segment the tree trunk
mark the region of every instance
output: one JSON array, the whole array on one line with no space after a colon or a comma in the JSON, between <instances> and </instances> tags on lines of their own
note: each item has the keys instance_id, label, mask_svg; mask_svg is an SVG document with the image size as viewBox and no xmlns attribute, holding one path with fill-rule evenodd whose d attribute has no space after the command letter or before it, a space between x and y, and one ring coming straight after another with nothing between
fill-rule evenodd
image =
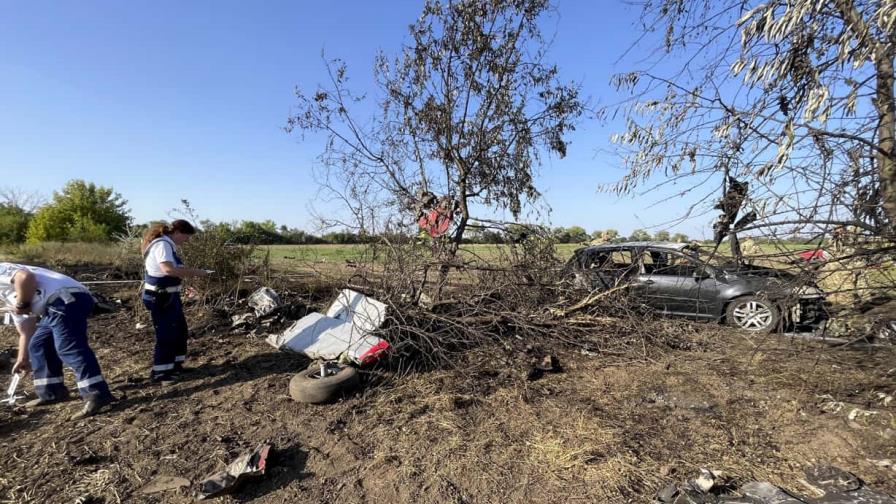
<instances>
[{"instance_id":1,"label":"tree trunk","mask_svg":"<svg viewBox=\"0 0 896 504\"><path fill-rule=\"evenodd\" d=\"M443 290L447 285L450 268L456 257L464 235L466 227L470 217L466 194L467 185L462 174L458 187L460 196L459 197L460 217L447 249L443 257L439 258L442 263L439 268L439 279L436 296L436 301L441 300Z\"/></svg>"},{"instance_id":2,"label":"tree trunk","mask_svg":"<svg viewBox=\"0 0 896 504\"><path fill-rule=\"evenodd\" d=\"M732 256L734 257L738 265L743 264L744 262L742 251L739 239L736 232L729 232L729 242Z\"/></svg>"},{"instance_id":3,"label":"tree trunk","mask_svg":"<svg viewBox=\"0 0 896 504\"><path fill-rule=\"evenodd\" d=\"M875 54L876 82L876 96L874 101L879 117L877 132L879 150L876 155L880 177L883 207L890 222L890 234L896 226L896 104L894 104L894 85L895 83L893 50L883 50L887 46L882 45L879 50L882 54Z\"/></svg>"}]
</instances>

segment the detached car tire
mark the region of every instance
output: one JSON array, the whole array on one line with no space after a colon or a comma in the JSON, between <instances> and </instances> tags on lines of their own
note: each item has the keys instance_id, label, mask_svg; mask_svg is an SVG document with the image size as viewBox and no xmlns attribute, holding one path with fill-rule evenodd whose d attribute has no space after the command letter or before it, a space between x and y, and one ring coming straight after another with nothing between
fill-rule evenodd
<instances>
[{"instance_id":1,"label":"detached car tire","mask_svg":"<svg viewBox=\"0 0 896 504\"><path fill-rule=\"evenodd\" d=\"M781 320L780 310L775 304L767 299L755 296L745 296L731 300L725 311L725 321L730 326L748 331L767 334L776 331L780 324Z\"/></svg>"},{"instance_id":2,"label":"detached car tire","mask_svg":"<svg viewBox=\"0 0 896 504\"><path fill-rule=\"evenodd\" d=\"M289 384L289 393L291 398L298 402L316 404L330 402L342 394L357 387L360 383L360 378L356 369L347 365L332 363L326 363L326 376L321 376L320 365L313 365L306 370L294 375Z\"/></svg>"}]
</instances>

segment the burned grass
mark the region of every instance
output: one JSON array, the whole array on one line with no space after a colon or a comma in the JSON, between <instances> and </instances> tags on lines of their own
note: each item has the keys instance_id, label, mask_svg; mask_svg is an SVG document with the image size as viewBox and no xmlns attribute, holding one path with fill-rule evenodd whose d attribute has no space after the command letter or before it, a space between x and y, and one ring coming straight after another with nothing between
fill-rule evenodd
<instances>
[{"instance_id":1,"label":"burned grass","mask_svg":"<svg viewBox=\"0 0 896 504\"><path fill-rule=\"evenodd\" d=\"M489 312L466 313L469 303L447 304L438 309L401 310L418 318L430 312L433 324L446 321L485 336L427 366L410 366L401 357L363 372L365 388L335 404L320 406L295 403L286 395L289 378L309 364L303 357L273 351L262 339L232 332L227 312L194 305L189 316L194 332L189 355L196 370L183 382L167 388L146 383L153 338L149 328L136 329L146 315L130 290L102 293L125 300L123 310L91 320L92 342L119 403L108 413L73 424L63 419L77 405L69 403L33 411L0 409L0 443L5 454L0 466L0 502L193 502L187 488L145 495L145 486L160 476L182 477L194 484L261 442L270 442L275 450L269 473L221 502L649 502L661 486L693 476L700 466L722 471L738 479L759 478L797 491L804 466L827 461L854 472L878 489L896 493L896 473L874 461L896 458L893 354L832 350L776 337L751 338L718 327L659 320L618 318L585 309L563 319L488 318ZM329 303L328 286L299 283L289 287L294 298L317 310ZM531 379L530 370L546 354L557 355L564 371ZM474 305L504 312L514 301L511 293ZM420 318L386 329L387 338L398 328L422 323ZM455 333L419 330L433 339ZM12 333L4 328L3 339L12 347Z\"/></svg>"}]
</instances>

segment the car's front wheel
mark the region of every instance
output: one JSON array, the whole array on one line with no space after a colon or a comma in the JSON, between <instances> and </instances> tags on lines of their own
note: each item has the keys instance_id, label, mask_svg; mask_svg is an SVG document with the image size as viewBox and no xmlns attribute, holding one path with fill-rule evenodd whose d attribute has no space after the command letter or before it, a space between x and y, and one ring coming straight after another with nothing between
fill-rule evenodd
<instances>
[{"instance_id":1,"label":"car's front wheel","mask_svg":"<svg viewBox=\"0 0 896 504\"><path fill-rule=\"evenodd\" d=\"M728 305L726 311L726 323L731 326L753 332L770 333L777 329L781 318L779 308L766 299L754 296L745 296L731 301Z\"/></svg>"}]
</instances>

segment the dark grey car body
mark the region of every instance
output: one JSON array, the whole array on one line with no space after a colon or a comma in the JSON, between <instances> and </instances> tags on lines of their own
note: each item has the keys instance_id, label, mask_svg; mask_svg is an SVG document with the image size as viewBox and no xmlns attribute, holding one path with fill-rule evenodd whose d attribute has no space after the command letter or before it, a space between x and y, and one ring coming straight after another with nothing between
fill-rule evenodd
<instances>
[{"instance_id":1,"label":"dark grey car body","mask_svg":"<svg viewBox=\"0 0 896 504\"><path fill-rule=\"evenodd\" d=\"M663 314L692 318L723 321L728 304L733 300L747 296L758 296L768 299L777 305L785 322L792 326L817 326L827 318L824 293L809 282L802 281L793 274L780 270L725 263L721 261L708 262L691 245L665 242L629 242L625 243L589 246L576 250L567 267L575 274L577 285L593 289L607 289L619 285L626 284L639 302Z\"/></svg>"}]
</instances>

